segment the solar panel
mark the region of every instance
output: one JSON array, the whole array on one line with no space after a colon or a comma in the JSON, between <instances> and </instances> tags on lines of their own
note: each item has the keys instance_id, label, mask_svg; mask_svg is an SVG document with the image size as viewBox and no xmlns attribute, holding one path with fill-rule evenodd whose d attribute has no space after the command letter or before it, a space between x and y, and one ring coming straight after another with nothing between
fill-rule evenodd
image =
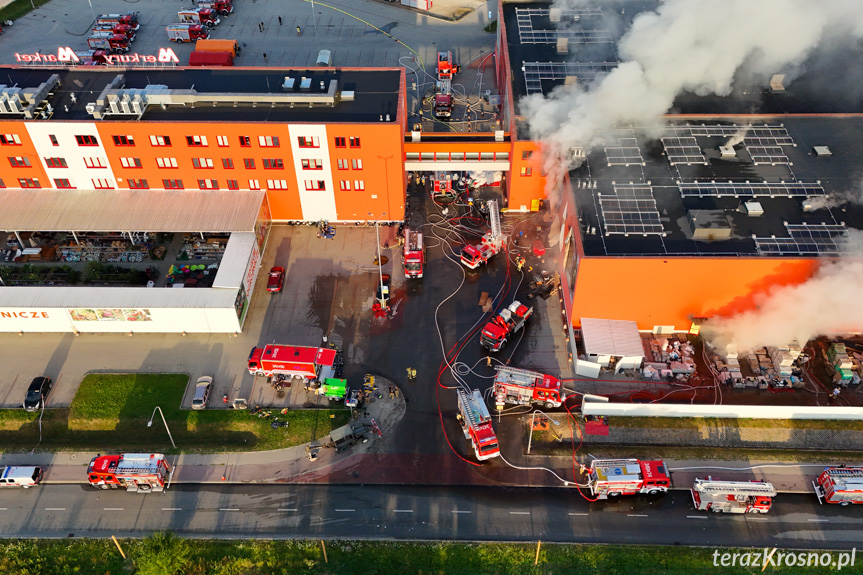
<instances>
[{"instance_id":1,"label":"solar panel","mask_svg":"<svg viewBox=\"0 0 863 575\"><path fill-rule=\"evenodd\" d=\"M758 253L762 255L789 255L812 256L839 256L848 251L848 230L844 225L822 224L811 225L803 224L786 224L785 226L791 237L776 238L754 237Z\"/></svg>"},{"instance_id":2,"label":"solar panel","mask_svg":"<svg viewBox=\"0 0 863 575\"><path fill-rule=\"evenodd\" d=\"M746 149L755 165L765 164L776 165L792 165L788 158L784 153L781 147L777 146L751 146L747 144Z\"/></svg>"},{"instance_id":3,"label":"solar panel","mask_svg":"<svg viewBox=\"0 0 863 575\"><path fill-rule=\"evenodd\" d=\"M702 164L707 165L707 161L703 154L694 137L663 137L661 140L665 150L670 165L683 164L689 165L694 164Z\"/></svg>"},{"instance_id":4,"label":"solar panel","mask_svg":"<svg viewBox=\"0 0 863 575\"><path fill-rule=\"evenodd\" d=\"M744 142L749 142L753 145L767 145L772 146L795 145L786 128L780 125L769 125L755 126L731 124L717 125L678 125L666 126L663 131L670 136L683 137L687 136L698 137L731 137L744 133Z\"/></svg>"},{"instance_id":5,"label":"solar panel","mask_svg":"<svg viewBox=\"0 0 863 575\"><path fill-rule=\"evenodd\" d=\"M522 67L524 74L527 94L542 93L542 80L563 80L570 76L574 76L581 80L591 80L601 73L606 73L618 66L618 62L523 62Z\"/></svg>"},{"instance_id":6,"label":"solar panel","mask_svg":"<svg viewBox=\"0 0 863 575\"><path fill-rule=\"evenodd\" d=\"M541 30L529 29L523 29L519 27L519 39L521 44L556 44L559 38L567 38L570 43L579 44L612 43L613 39L608 30L559 29L545 29Z\"/></svg>"},{"instance_id":7,"label":"solar panel","mask_svg":"<svg viewBox=\"0 0 863 575\"><path fill-rule=\"evenodd\" d=\"M827 193L819 182L812 183L796 182L758 182L754 183L748 182L696 182L686 183L676 183L682 198L696 197L700 198L709 197L800 197L823 196Z\"/></svg>"},{"instance_id":8,"label":"solar panel","mask_svg":"<svg viewBox=\"0 0 863 575\"><path fill-rule=\"evenodd\" d=\"M646 165L642 157L638 146L637 139L633 138L618 138L619 146L609 146L604 148L607 158L608 166L619 165L627 166L634 165Z\"/></svg>"},{"instance_id":9,"label":"solar panel","mask_svg":"<svg viewBox=\"0 0 863 575\"><path fill-rule=\"evenodd\" d=\"M614 184L612 193L599 193L598 197L605 230L605 235L620 234L627 236L631 234L652 235L665 235L650 184L628 184L624 185Z\"/></svg>"}]
</instances>

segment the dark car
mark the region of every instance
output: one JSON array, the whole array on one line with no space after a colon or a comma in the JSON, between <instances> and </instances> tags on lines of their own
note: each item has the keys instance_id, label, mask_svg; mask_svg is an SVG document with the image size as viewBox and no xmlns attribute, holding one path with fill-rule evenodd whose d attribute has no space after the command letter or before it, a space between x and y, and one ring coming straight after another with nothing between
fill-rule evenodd
<instances>
[{"instance_id":1,"label":"dark car","mask_svg":"<svg viewBox=\"0 0 863 575\"><path fill-rule=\"evenodd\" d=\"M52 388L53 384L51 378L45 377L35 377L32 381L28 389L23 405L24 411L35 412L42 408L46 399Z\"/></svg>"},{"instance_id":2,"label":"dark car","mask_svg":"<svg viewBox=\"0 0 863 575\"><path fill-rule=\"evenodd\" d=\"M281 292L284 283L285 271L283 267L274 267L270 270L267 285L267 291L273 293Z\"/></svg>"}]
</instances>

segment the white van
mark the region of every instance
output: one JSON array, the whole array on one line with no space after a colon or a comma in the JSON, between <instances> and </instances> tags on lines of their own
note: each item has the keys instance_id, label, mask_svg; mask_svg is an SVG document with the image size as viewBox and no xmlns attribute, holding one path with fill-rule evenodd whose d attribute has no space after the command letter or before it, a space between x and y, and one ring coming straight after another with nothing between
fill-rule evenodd
<instances>
[{"instance_id":1,"label":"white van","mask_svg":"<svg viewBox=\"0 0 863 575\"><path fill-rule=\"evenodd\" d=\"M19 487L28 488L39 484L43 475L43 469L37 466L27 467L13 467L9 466L0 468L0 487Z\"/></svg>"}]
</instances>

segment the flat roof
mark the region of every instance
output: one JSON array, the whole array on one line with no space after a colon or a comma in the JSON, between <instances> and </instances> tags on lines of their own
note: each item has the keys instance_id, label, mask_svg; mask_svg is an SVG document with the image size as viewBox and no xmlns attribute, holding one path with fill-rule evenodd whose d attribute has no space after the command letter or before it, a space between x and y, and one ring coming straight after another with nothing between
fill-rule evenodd
<instances>
[{"instance_id":1,"label":"flat roof","mask_svg":"<svg viewBox=\"0 0 863 575\"><path fill-rule=\"evenodd\" d=\"M581 330L585 348L585 353L589 355L606 355L628 357L644 357L644 352L637 324L633 321L587 318L581 318Z\"/></svg>"},{"instance_id":2,"label":"flat roof","mask_svg":"<svg viewBox=\"0 0 863 575\"><path fill-rule=\"evenodd\" d=\"M125 80L119 87L126 89L142 89L154 85L164 85L169 90L194 90L199 94L264 94L255 104L249 102L221 102L216 104L149 106L143 114L142 120L161 121L286 122L381 122L380 117L390 114L390 122L396 122L401 99L400 94L402 70L389 68L372 69L324 68L265 68L229 67L217 69L186 68L166 69L123 69L84 67L1 67L0 74L8 87L36 88L55 74L60 75L60 85L53 89L47 100L53 108L50 120L93 120L93 116L85 110L119 74ZM286 77L295 78L297 86L293 92L302 95L299 84L302 77L310 79L309 93L326 93L331 80L336 80L340 96L334 106L278 103L272 106L265 94L283 95L288 92L282 87ZM135 116L111 115L106 121L124 121L137 120ZM16 119L24 116L3 113L0 118ZM346 92L353 92L352 100L348 99Z\"/></svg>"},{"instance_id":3,"label":"flat roof","mask_svg":"<svg viewBox=\"0 0 863 575\"><path fill-rule=\"evenodd\" d=\"M231 234L228 241L213 283L213 288L239 288L246 274L252 252L257 240L255 232L236 232Z\"/></svg>"},{"instance_id":4,"label":"flat roof","mask_svg":"<svg viewBox=\"0 0 863 575\"><path fill-rule=\"evenodd\" d=\"M233 309L235 302L238 288L190 288L180 289L133 287L51 286L39 287L5 286L2 290L2 308L23 308L134 309L224 308Z\"/></svg>"},{"instance_id":5,"label":"flat roof","mask_svg":"<svg viewBox=\"0 0 863 575\"><path fill-rule=\"evenodd\" d=\"M0 193L0 230L8 231L125 232L140 231L151 232L252 232L265 195L264 191L200 190L54 190L48 189L28 190L2 189Z\"/></svg>"}]
</instances>

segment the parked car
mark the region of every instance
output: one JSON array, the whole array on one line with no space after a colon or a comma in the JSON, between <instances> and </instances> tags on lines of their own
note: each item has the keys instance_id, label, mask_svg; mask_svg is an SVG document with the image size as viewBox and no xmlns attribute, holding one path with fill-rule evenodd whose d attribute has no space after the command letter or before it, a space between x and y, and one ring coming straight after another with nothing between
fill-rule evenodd
<instances>
[{"instance_id":1,"label":"parked car","mask_svg":"<svg viewBox=\"0 0 863 575\"><path fill-rule=\"evenodd\" d=\"M37 377L32 380L23 403L23 408L28 412L34 412L43 408L45 401L52 388L53 383L50 377Z\"/></svg>"},{"instance_id":2,"label":"parked car","mask_svg":"<svg viewBox=\"0 0 863 575\"><path fill-rule=\"evenodd\" d=\"M209 398L213 381L213 378L209 376L202 376L197 380L191 408L194 410L198 410L205 409L208 403Z\"/></svg>"},{"instance_id":3,"label":"parked car","mask_svg":"<svg viewBox=\"0 0 863 575\"><path fill-rule=\"evenodd\" d=\"M282 291L285 275L285 270L281 267L274 267L270 270L267 285L267 291L273 293L278 293Z\"/></svg>"}]
</instances>

